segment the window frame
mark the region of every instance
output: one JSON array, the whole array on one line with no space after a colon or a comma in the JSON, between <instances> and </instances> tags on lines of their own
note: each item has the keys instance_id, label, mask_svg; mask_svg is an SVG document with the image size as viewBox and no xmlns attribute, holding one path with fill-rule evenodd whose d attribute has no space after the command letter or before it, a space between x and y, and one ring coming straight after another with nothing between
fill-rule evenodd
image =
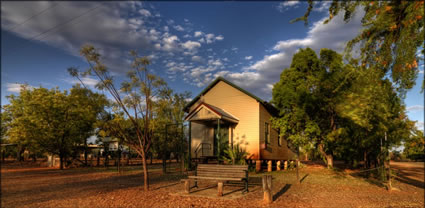
<instances>
[{"instance_id":1,"label":"window frame","mask_svg":"<svg viewBox=\"0 0 425 208\"><path fill-rule=\"evenodd\" d=\"M280 129L278 129L277 133L278 131L278 139L277 137L278 141L278 146L282 146L282 136L280 134Z\"/></svg>"},{"instance_id":2,"label":"window frame","mask_svg":"<svg viewBox=\"0 0 425 208\"><path fill-rule=\"evenodd\" d=\"M271 144L270 137L270 126L268 122L265 122L265 142L267 145Z\"/></svg>"}]
</instances>

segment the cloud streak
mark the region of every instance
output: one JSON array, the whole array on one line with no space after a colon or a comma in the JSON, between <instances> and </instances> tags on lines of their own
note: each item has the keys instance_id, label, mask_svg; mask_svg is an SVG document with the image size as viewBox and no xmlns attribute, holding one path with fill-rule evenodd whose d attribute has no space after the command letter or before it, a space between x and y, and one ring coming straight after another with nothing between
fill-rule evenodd
<instances>
[{"instance_id":1,"label":"cloud streak","mask_svg":"<svg viewBox=\"0 0 425 208\"><path fill-rule=\"evenodd\" d=\"M422 105L413 105L415 106L410 106L406 108L406 110L411 112L424 111L424 106Z\"/></svg>"}]
</instances>

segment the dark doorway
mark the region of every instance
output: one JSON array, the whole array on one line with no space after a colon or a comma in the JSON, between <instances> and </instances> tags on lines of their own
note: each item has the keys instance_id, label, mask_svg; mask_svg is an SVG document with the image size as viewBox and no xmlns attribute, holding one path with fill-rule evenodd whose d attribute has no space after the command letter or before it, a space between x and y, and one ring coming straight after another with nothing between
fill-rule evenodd
<instances>
[{"instance_id":1,"label":"dark doorway","mask_svg":"<svg viewBox=\"0 0 425 208\"><path fill-rule=\"evenodd\" d=\"M222 144L221 148L223 148L223 144L225 143L228 144L229 132L229 125L225 124L220 124L220 132L219 136L220 142L217 138L217 126L214 127L214 145L213 154L216 156L218 152L218 148L217 148L219 144Z\"/></svg>"}]
</instances>

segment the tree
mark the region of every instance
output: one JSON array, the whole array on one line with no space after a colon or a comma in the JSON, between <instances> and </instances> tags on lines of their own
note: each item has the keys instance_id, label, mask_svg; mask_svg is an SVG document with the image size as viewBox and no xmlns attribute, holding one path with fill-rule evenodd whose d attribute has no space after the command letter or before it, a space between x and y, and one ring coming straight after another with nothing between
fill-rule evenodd
<instances>
[{"instance_id":1,"label":"tree","mask_svg":"<svg viewBox=\"0 0 425 208\"><path fill-rule=\"evenodd\" d=\"M158 97L158 99L154 106L155 115L154 122L154 128L156 131L155 139L153 144L153 148L158 155L162 158L163 162L163 172L166 173L166 160L170 158L170 154L172 153L183 162L184 160L183 150L185 145L183 124L185 112L182 110L187 103L187 99L191 97L189 92L179 93L174 93L172 89L168 88L162 91Z\"/></svg>"},{"instance_id":2,"label":"tree","mask_svg":"<svg viewBox=\"0 0 425 208\"><path fill-rule=\"evenodd\" d=\"M404 142L404 147L403 154L408 158L414 160L420 159L424 160L425 158L424 152L425 150L425 140L423 131L420 130L415 128L414 130L413 128L413 134L406 138Z\"/></svg>"},{"instance_id":3,"label":"tree","mask_svg":"<svg viewBox=\"0 0 425 208\"><path fill-rule=\"evenodd\" d=\"M8 97L10 104L4 106L5 111L12 117L8 127L7 136L13 141L32 149L40 149L49 153L60 156L60 169L63 169L66 158L72 155L84 142L93 131L95 121L99 112L103 110L106 100L102 95L90 91L82 88L77 85L69 91L62 92L57 88L49 90L41 87L33 89L23 87L20 92L19 96L12 95ZM95 99L97 102L88 102Z\"/></svg>"},{"instance_id":4,"label":"tree","mask_svg":"<svg viewBox=\"0 0 425 208\"><path fill-rule=\"evenodd\" d=\"M344 20L347 22L351 20L357 10L361 10L365 11L362 21L364 28L359 35L347 43L346 50L347 59L350 59L354 48L359 44L361 51L360 60L363 66L373 70L377 70L381 71L381 78L385 76L387 72L391 73L392 79L398 90L403 96L406 91L414 86L418 71L418 63L420 59L417 52L421 48L424 55L424 40L425 36L424 25L424 1L403 1L399 0L387 1L343 1L333 0L329 9L329 18L324 22L327 23L339 13L344 12ZM309 6L303 17L297 18L291 22L299 21L303 21L307 24L310 13L313 8L314 1L309 0Z\"/></svg>"},{"instance_id":5,"label":"tree","mask_svg":"<svg viewBox=\"0 0 425 208\"><path fill-rule=\"evenodd\" d=\"M79 73L74 67L69 70L71 75L78 78L82 76L94 75L100 82L95 86L99 89L108 91L113 98L118 109L123 112L123 116L131 122L132 129L135 133L136 137L122 136L127 134L123 130L119 122L116 127L120 132L125 144L129 146L141 156L143 162L144 182L144 190L149 191L149 179L146 158L150 151L152 146L152 140L154 136L154 132L152 126L154 100L159 94L166 87L166 83L160 78L151 73L147 66L151 63L147 57L140 57L134 50L129 53L133 57L133 61L131 65L132 69L127 72L128 80L122 82L120 88L116 87L114 81L114 77L107 68L101 61L101 55L93 46L87 45L81 48L80 53L86 60L90 66L84 73Z\"/></svg>"},{"instance_id":6,"label":"tree","mask_svg":"<svg viewBox=\"0 0 425 208\"><path fill-rule=\"evenodd\" d=\"M273 119L273 125L280 130L281 135L287 138L296 148L301 147L310 143L317 145L320 153L327 163L329 168L333 166L333 150L332 146L339 137L341 133L341 121L336 112L336 105L342 91L348 87L345 67L342 61L342 57L338 54L328 49L321 49L320 60L312 49L308 48L302 49L294 55L290 68L284 69L281 74L281 78L279 82L274 85L272 102L280 112L278 117Z\"/></svg>"},{"instance_id":7,"label":"tree","mask_svg":"<svg viewBox=\"0 0 425 208\"><path fill-rule=\"evenodd\" d=\"M348 119L351 123L349 127L353 129L350 132L351 142L355 141L352 145L357 145L357 152L363 152L364 167L370 167L370 160L383 161L378 159L381 155L381 147L399 145L402 139L409 136L411 127L413 124L409 121L405 112L405 108L400 98L391 83L388 79L383 80L379 71L358 67L353 72L352 86L344 92L337 106L337 113L342 117ZM383 141L386 133L388 136L388 141Z\"/></svg>"}]
</instances>

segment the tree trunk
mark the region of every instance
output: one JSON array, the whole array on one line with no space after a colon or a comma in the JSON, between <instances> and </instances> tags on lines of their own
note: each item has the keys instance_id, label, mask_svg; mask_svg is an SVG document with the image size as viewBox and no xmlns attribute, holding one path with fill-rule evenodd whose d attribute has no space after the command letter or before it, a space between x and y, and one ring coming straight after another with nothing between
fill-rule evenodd
<instances>
[{"instance_id":1,"label":"tree trunk","mask_svg":"<svg viewBox=\"0 0 425 208\"><path fill-rule=\"evenodd\" d=\"M63 170L64 165L62 164L64 163L63 159L63 155L61 154L59 154L60 162L60 170Z\"/></svg>"},{"instance_id":2,"label":"tree trunk","mask_svg":"<svg viewBox=\"0 0 425 208\"><path fill-rule=\"evenodd\" d=\"M367 151L364 151L364 159L363 157L364 161L364 168L367 169L367 162L368 164L367 157Z\"/></svg>"},{"instance_id":3,"label":"tree trunk","mask_svg":"<svg viewBox=\"0 0 425 208\"><path fill-rule=\"evenodd\" d=\"M318 146L319 147L319 151L323 158L325 158L327 164L327 168L333 168L333 158L332 154L327 154L324 150L324 146L321 142Z\"/></svg>"},{"instance_id":4,"label":"tree trunk","mask_svg":"<svg viewBox=\"0 0 425 208\"><path fill-rule=\"evenodd\" d=\"M166 174L166 156L165 152L162 156L162 170L163 174Z\"/></svg>"},{"instance_id":5,"label":"tree trunk","mask_svg":"<svg viewBox=\"0 0 425 208\"><path fill-rule=\"evenodd\" d=\"M88 153L87 148L87 139L85 139L84 142L84 156L85 166L88 166L87 155L87 151Z\"/></svg>"},{"instance_id":6,"label":"tree trunk","mask_svg":"<svg viewBox=\"0 0 425 208\"><path fill-rule=\"evenodd\" d=\"M130 164L130 155L131 157L130 150L127 155L127 166L131 165Z\"/></svg>"},{"instance_id":7,"label":"tree trunk","mask_svg":"<svg viewBox=\"0 0 425 208\"><path fill-rule=\"evenodd\" d=\"M184 156L184 154L179 155L181 156L181 162L180 160L181 164L181 171L183 174L185 166L184 161L185 161Z\"/></svg>"},{"instance_id":8,"label":"tree trunk","mask_svg":"<svg viewBox=\"0 0 425 208\"><path fill-rule=\"evenodd\" d=\"M104 158L105 156L104 165L106 167L108 167L109 163L109 160L108 155L109 155L107 151L105 151L104 154L105 155Z\"/></svg>"},{"instance_id":9,"label":"tree trunk","mask_svg":"<svg viewBox=\"0 0 425 208\"><path fill-rule=\"evenodd\" d=\"M118 156L117 169L119 173L121 173L120 166L121 155L121 151L122 150L118 149Z\"/></svg>"},{"instance_id":10,"label":"tree trunk","mask_svg":"<svg viewBox=\"0 0 425 208\"><path fill-rule=\"evenodd\" d=\"M147 160L145 152L142 149L142 162L143 166L144 180L144 189L145 191L149 191L149 186L148 173Z\"/></svg>"},{"instance_id":11,"label":"tree trunk","mask_svg":"<svg viewBox=\"0 0 425 208\"><path fill-rule=\"evenodd\" d=\"M333 155L332 154L328 154L327 156L326 154L327 164L328 168L333 168Z\"/></svg>"},{"instance_id":12,"label":"tree trunk","mask_svg":"<svg viewBox=\"0 0 425 208\"><path fill-rule=\"evenodd\" d=\"M97 160L97 167L99 167L100 163L100 150L98 151Z\"/></svg>"}]
</instances>

